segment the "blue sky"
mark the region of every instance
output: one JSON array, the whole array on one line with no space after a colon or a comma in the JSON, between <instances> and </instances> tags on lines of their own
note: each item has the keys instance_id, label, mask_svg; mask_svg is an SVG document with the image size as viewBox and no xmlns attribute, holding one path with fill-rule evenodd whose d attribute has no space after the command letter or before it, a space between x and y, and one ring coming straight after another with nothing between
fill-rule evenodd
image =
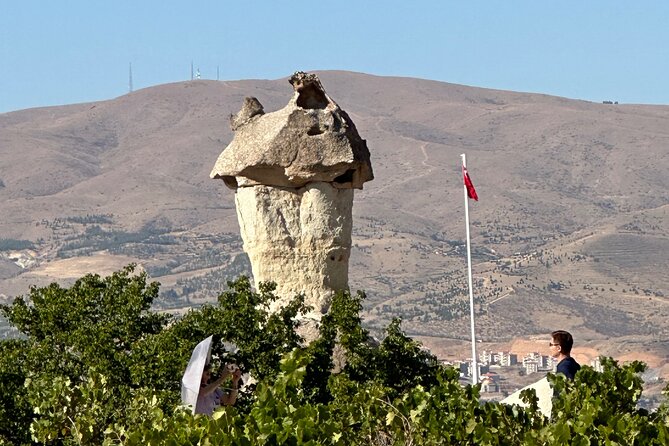
<instances>
[{"instance_id":1,"label":"blue sky","mask_svg":"<svg viewBox=\"0 0 669 446\"><path fill-rule=\"evenodd\" d=\"M374 74L415 77L489 88L542 93L595 101L612 100L624 103L669 104L669 1L540 1L480 1L272 0L201 1L0 0L0 113L25 108L103 100L120 96L128 92L128 70L132 62L134 89L190 79L191 60L205 79L216 79L218 66L220 80L282 78L298 70L340 69Z\"/></svg>"}]
</instances>

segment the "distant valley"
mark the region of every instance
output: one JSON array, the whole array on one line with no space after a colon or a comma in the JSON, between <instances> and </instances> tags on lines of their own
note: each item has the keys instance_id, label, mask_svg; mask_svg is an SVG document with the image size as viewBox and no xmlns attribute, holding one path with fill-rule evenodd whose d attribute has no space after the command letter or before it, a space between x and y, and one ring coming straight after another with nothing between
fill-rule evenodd
<instances>
[{"instance_id":1,"label":"distant valley","mask_svg":"<svg viewBox=\"0 0 669 446\"><path fill-rule=\"evenodd\" d=\"M376 333L394 317L402 317L404 329L443 357L466 352L469 328L466 276L464 211L459 155L464 152L481 201L470 203L478 333L485 347L507 349L521 341L540 344L551 330L563 328L573 332L585 360L598 354L645 359L669 379L669 276L669 106L593 103L543 95L491 90L410 78L379 77L351 72L327 71L318 73L328 94L350 115L371 151L375 180L356 193L350 280L351 290L366 290L365 322ZM284 106L293 91L286 79L217 82L200 80L150 87L109 101L0 113L0 301L29 292L29 286L57 281L66 284L88 272L105 274L135 261L163 286L158 308L177 312L191 306L214 301L228 280L251 271L241 245L231 189L208 177L215 160L232 137L227 117L240 109L244 96L256 96L269 112Z\"/></svg>"}]
</instances>

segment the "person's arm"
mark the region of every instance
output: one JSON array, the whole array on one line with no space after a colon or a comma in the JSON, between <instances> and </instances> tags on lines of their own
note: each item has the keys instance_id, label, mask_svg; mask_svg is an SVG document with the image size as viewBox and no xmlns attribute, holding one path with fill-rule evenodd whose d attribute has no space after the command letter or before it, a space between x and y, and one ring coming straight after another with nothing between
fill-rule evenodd
<instances>
[{"instance_id":1,"label":"person's arm","mask_svg":"<svg viewBox=\"0 0 669 446\"><path fill-rule=\"evenodd\" d=\"M226 367L219 378L210 383L204 387L200 389L200 394L205 396L210 394L214 392L224 381L230 377L231 373Z\"/></svg>"},{"instance_id":2,"label":"person's arm","mask_svg":"<svg viewBox=\"0 0 669 446\"><path fill-rule=\"evenodd\" d=\"M237 368L232 374L232 381L231 388L222 396L220 401L221 405L225 405L227 406L234 405L236 401L238 394L238 389L239 383L241 376L241 371Z\"/></svg>"}]
</instances>

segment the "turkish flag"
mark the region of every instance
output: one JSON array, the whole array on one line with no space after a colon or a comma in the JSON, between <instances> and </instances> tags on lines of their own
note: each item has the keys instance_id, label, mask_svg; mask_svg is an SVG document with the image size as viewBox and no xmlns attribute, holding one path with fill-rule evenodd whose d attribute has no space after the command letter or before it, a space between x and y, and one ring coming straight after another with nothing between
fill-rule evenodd
<instances>
[{"instance_id":1,"label":"turkish flag","mask_svg":"<svg viewBox=\"0 0 669 446\"><path fill-rule=\"evenodd\" d=\"M468 198L476 200L474 201L478 201L478 197L476 191L469 175L466 167L463 165L462 169L463 173L463 178L464 184L467 190Z\"/></svg>"}]
</instances>

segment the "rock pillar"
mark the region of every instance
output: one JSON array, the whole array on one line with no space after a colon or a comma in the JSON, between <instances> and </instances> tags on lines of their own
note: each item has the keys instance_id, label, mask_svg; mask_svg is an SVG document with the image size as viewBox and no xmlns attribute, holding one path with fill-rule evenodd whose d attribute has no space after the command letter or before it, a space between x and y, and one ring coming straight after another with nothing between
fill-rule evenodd
<instances>
[{"instance_id":1,"label":"rock pillar","mask_svg":"<svg viewBox=\"0 0 669 446\"><path fill-rule=\"evenodd\" d=\"M299 293L305 294L307 304L314 307L315 317L328 311L333 292L348 288L348 267L351 245L353 190L373 178L368 149L349 116L326 94L317 76L298 72L289 79L296 93L282 110L265 114L262 106L256 98L246 98L242 110L231 118L231 125L235 133L234 139L220 155L210 177L222 179L227 186L235 190L235 201L244 247L250 259L255 283L269 281L277 283L278 306Z\"/></svg>"}]
</instances>

